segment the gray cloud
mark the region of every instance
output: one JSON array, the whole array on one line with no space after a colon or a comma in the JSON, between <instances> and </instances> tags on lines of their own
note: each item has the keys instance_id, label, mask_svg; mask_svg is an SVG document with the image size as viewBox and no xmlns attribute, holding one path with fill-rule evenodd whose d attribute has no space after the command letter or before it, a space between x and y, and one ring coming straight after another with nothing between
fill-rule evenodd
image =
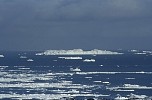
<instances>
[{"instance_id":1,"label":"gray cloud","mask_svg":"<svg viewBox=\"0 0 152 100\"><path fill-rule=\"evenodd\" d=\"M41 3L41 6L36 7L40 16L38 17L52 19L54 20L55 18L59 19L68 20L78 20L92 19L96 20L96 19L109 18L133 17L137 17L137 16L141 17L146 15L144 14L148 14L149 15L151 11L151 9L148 9L147 4L148 3L152 3L149 1L137 0L93 0L95 1L89 0L77 0L77 2L64 4L65 0L58 0L55 2L47 2Z\"/></svg>"},{"instance_id":2,"label":"gray cloud","mask_svg":"<svg viewBox=\"0 0 152 100\"><path fill-rule=\"evenodd\" d=\"M77 49L78 47L92 48L100 48L99 42L103 47L108 48L107 45L111 46L109 48L116 48L113 45L118 43L119 44L122 39L122 42L117 48L123 47L123 40L125 44L130 39L131 41L136 40L138 41L133 45L137 44L138 46L142 37L149 42L149 38L152 37L152 13L151 0L1 0L0 3L0 45L6 49L42 49L49 48L51 44L53 48L74 48L75 45ZM62 43L69 45L67 46L61 45L59 40L57 39L61 39ZM16 45L19 48L12 47L11 43ZM39 44L43 45L43 47L39 47ZM50 45L46 43L49 41ZM143 43L146 44L146 41ZM67 42L72 41L69 43Z\"/></svg>"},{"instance_id":3,"label":"gray cloud","mask_svg":"<svg viewBox=\"0 0 152 100\"><path fill-rule=\"evenodd\" d=\"M1 16L1 20L2 18L10 15L16 15L12 13L25 13L25 15L23 16L29 15L31 19L32 18L37 18L47 20L81 20L81 21L86 19L91 20L96 20L106 18L118 18L125 17L123 18L134 17L142 17L151 16L151 9L150 5L152 2L152 1L148 0L103 0L14 0L6 2L7 1L2 0L1 3L1 8L0 12L2 13ZM8 12L10 14L8 15L7 14ZM6 15L5 13L3 12L6 12Z\"/></svg>"}]
</instances>

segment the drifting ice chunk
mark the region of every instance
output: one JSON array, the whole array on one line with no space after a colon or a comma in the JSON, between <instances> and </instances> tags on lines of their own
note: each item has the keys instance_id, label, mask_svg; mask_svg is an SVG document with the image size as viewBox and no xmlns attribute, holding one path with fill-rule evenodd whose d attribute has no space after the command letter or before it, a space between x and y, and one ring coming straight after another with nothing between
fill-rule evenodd
<instances>
[{"instance_id":1,"label":"drifting ice chunk","mask_svg":"<svg viewBox=\"0 0 152 100\"><path fill-rule=\"evenodd\" d=\"M27 61L31 62L35 60L32 59L28 59Z\"/></svg>"},{"instance_id":2,"label":"drifting ice chunk","mask_svg":"<svg viewBox=\"0 0 152 100\"><path fill-rule=\"evenodd\" d=\"M107 84L111 83L109 82L103 82L101 83Z\"/></svg>"},{"instance_id":3,"label":"drifting ice chunk","mask_svg":"<svg viewBox=\"0 0 152 100\"><path fill-rule=\"evenodd\" d=\"M71 89L73 90L68 91L68 93L77 93L75 94L79 93L79 91L75 89Z\"/></svg>"},{"instance_id":4,"label":"drifting ice chunk","mask_svg":"<svg viewBox=\"0 0 152 100\"><path fill-rule=\"evenodd\" d=\"M138 52L138 50L131 50L131 52Z\"/></svg>"},{"instance_id":5,"label":"drifting ice chunk","mask_svg":"<svg viewBox=\"0 0 152 100\"><path fill-rule=\"evenodd\" d=\"M144 95L136 95L131 93L129 99L132 100L136 99L137 100L146 100L144 99L148 96Z\"/></svg>"},{"instance_id":6,"label":"drifting ice chunk","mask_svg":"<svg viewBox=\"0 0 152 100\"><path fill-rule=\"evenodd\" d=\"M134 80L136 78L124 78L127 80Z\"/></svg>"},{"instance_id":7,"label":"drifting ice chunk","mask_svg":"<svg viewBox=\"0 0 152 100\"><path fill-rule=\"evenodd\" d=\"M132 92L136 90L130 89L126 90L122 89L115 89L117 90L112 90L114 91L125 92L129 91L127 92Z\"/></svg>"},{"instance_id":8,"label":"drifting ice chunk","mask_svg":"<svg viewBox=\"0 0 152 100\"><path fill-rule=\"evenodd\" d=\"M82 61L84 62L95 62L95 59L86 59L84 60Z\"/></svg>"},{"instance_id":9,"label":"drifting ice chunk","mask_svg":"<svg viewBox=\"0 0 152 100\"><path fill-rule=\"evenodd\" d=\"M4 55L0 55L0 57L4 57Z\"/></svg>"},{"instance_id":10,"label":"drifting ice chunk","mask_svg":"<svg viewBox=\"0 0 152 100\"><path fill-rule=\"evenodd\" d=\"M140 55L144 54L148 54L146 53L134 53Z\"/></svg>"},{"instance_id":11,"label":"drifting ice chunk","mask_svg":"<svg viewBox=\"0 0 152 100\"><path fill-rule=\"evenodd\" d=\"M113 99L116 100L128 100L130 98L126 97L123 97L118 94L116 98Z\"/></svg>"},{"instance_id":12,"label":"drifting ice chunk","mask_svg":"<svg viewBox=\"0 0 152 100\"><path fill-rule=\"evenodd\" d=\"M140 85L137 85L127 84L122 85L125 87L140 87Z\"/></svg>"},{"instance_id":13,"label":"drifting ice chunk","mask_svg":"<svg viewBox=\"0 0 152 100\"><path fill-rule=\"evenodd\" d=\"M78 59L82 59L82 57L59 57L57 58L66 59L71 59L75 60Z\"/></svg>"},{"instance_id":14,"label":"drifting ice chunk","mask_svg":"<svg viewBox=\"0 0 152 100\"><path fill-rule=\"evenodd\" d=\"M101 81L92 81L98 83L103 82Z\"/></svg>"},{"instance_id":15,"label":"drifting ice chunk","mask_svg":"<svg viewBox=\"0 0 152 100\"><path fill-rule=\"evenodd\" d=\"M43 53L37 53L34 55L43 55Z\"/></svg>"},{"instance_id":16,"label":"drifting ice chunk","mask_svg":"<svg viewBox=\"0 0 152 100\"><path fill-rule=\"evenodd\" d=\"M82 70L78 68L72 69L74 68L70 68L70 71L77 71L77 72Z\"/></svg>"},{"instance_id":17,"label":"drifting ice chunk","mask_svg":"<svg viewBox=\"0 0 152 100\"><path fill-rule=\"evenodd\" d=\"M24 56L20 56L20 58L24 58L23 59L28 57Z\"/></svg>"}]
</instances>

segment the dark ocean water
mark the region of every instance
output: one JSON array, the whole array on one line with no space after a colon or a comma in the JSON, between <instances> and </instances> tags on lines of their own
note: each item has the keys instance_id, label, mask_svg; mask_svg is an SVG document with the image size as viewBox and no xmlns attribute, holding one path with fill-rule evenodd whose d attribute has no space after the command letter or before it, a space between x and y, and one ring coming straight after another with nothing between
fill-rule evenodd
<instances>
[{"instance_id":1,"label":"dark ocean water","mask_svg":"<svg viewBox=\"0 0 152 100\"><path fill-rule=\"evenodd\" d=\"M0 57L0 99L4 98L27 99L57 99L65 97L74 97L78 99L83 98L114 98L118 93L122 96L127 96L131 94L131 93L135 94L140 95L152 96L152 54L151 52L140 54L135 54L135 52L125 51L120 51L125 53L121 55L82 55L70 56L72 55L66 56L40 56L36 55L35 56L36 52L0 52L5 57ZM67 57L78 57L83 59L64 59ZM84 62L85 58L90 60L93 59L93 61L88 62Z\"/></svg>"}]
</instances>

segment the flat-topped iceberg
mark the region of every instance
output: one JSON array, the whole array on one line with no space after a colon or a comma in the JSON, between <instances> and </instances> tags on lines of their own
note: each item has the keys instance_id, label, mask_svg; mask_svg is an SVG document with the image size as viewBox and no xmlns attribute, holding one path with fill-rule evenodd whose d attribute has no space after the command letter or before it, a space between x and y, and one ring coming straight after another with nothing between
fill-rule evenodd
<instances>
[{"instance_id":1,"label":"flat-topped iceberg","mask_svg":"<svg viewBox=\"0 0 152 100\"><path fill-rule=\"evenodd\" d=\"M124 53L112 52L114 51L100 50L96 49L88 51L85 51L81 49L74 49L72 50L45 50L47 51L40 53L35 54L38 55L111 55L115 54L113 55L118 54L122 54Z\"/></svg>"}]
</instances>

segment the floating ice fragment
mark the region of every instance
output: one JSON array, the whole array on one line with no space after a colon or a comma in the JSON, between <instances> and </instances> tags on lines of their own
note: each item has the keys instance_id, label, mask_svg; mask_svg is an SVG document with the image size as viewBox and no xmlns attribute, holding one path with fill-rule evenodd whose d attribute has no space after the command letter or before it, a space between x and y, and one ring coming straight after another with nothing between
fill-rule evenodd
<instances>
[{"instance_id":1,"label":"floating ice fragment","mask_svg":"<svg viewBox=\"0 0 152 100\"><path fill-rule=\"evenodd\" d=\"M148 100L148 99L145 99L147 96L146 95L136 95L136 94L132 94L131 92L130 97L129 97L129 100L134 100L135 98L136 100ZM150 100L150 99L149 100Z\"/></svg>"},{"instance_id":2,"label":"floating ice fragment","mask_svg":"<svg viewBox=\"0 0 152 100\"><path fill-rule=\"evenodd\" d=\"M123 90L125 89L116 89L118 90L113 90L113 91L126 92L132 92L136 90L131 89L125 90L127 89Z\"/></svg>"},{"instance_id":3,"label":"floating ice fragment","mask_svg":"<svg viewBox=\"0 0 152 100\"><path fill-rule=\"evenodd\" d=\"M133 53L136 54L141 55L146 54L148 53Z\"/></svg>"},{"instance_id":4,"label":"floating ice fragment","mask_svg":"<svg viewBox=\"0 0 152 100\"><path fill-rule=\"evenodd\" d=\"M93 78L91 77L84 77L87 78Z\"/></svg>"},{"instance_id":5,"label":"floating ice fragment","mask_svg":"<svg viewBox=\"0 0 152 100\"><path fill-rule=\"evenodd\" d=\"M117 97L113 99L116 100L128 100L128 97L123 97L118 94L117 93Z\"/></svg>"},{"instance_id":6,"label":"floating ice fragment","mask_svg":"<svg viewBox=\"0 0 152 100\"><path fill-rule=\"evenodd\" d=\"M0 57L4 57L4 55L0 55Z\"/></svg>"},{"instance_id":7,"label":"floating ice fragment","mask_svg":"<svg viewBox=\"0 0 152 100\"><path fill-rule=\"evenodd\" d=\"M103 82L101 81L92 81L98 83Z\"/></svg>"},{"instance_id":8,"label":"floating ice fragment","mask_svg":"<svg viewBox=\"0 0 152 100\"><path fill-rule=\"evenodd\" d=\"M74 68L70 68L70 71L76 71L77 72L82 70L78 68L72 69Z\"/></svg>"},{"instance_id":9,"label":"floating ice fragment","mask_svg":"<svg viewBox=\"0 0 152 100\"><path fill-rule=\"evenodd\" d=\"M131 50L131 52L138 52L138 50Z\"/></svg>"},{"instance_id":10,"label":"floating ice fragment","mask_svg":"<svg viewBox=\"0 0 152 100\"><path fill-rule=\"evenodd\" d=\"M17 68L20 69L25 70L29 70L31 68Z\"/></svg>"},{"instance_id":11,"label":"floating ice fragment","mask_svg":"<svg viewBox=\"0 0 152 100\"><path fill-rule=\"evenodd\" d=\"M31 59L26 60L29 62L33 62L35 60Z\"/></svg>"},{"instance_id":12,"label":"floating ice fragment","mask_svg":"<svg viewBox=\"0 0 152 100\"><path fill-rule=\"evenodd\" d=\"M57 58L66 59L74 59L72 60L82 59L82 57L59 57Z\"/></svg>"},{"instance_id":13,"label":"floating ice fragment","mask_svg":"<svg viewBox=\"0 0 152 100\"><path fill-rule=\"evenodd\" d=\"M20 58L24 59L28 57L25 56L20 56Z\"/></svg>"},{"instance_id":14,"label":"floating ice fragment","mask_svg":"<svg viewBox=\"0 0 152 100\"><path fill-rule=\"evenodd\" d=\"M126 78L124 79L130 80L134 80L136 78Z\"/></svg>"},{"instance_id":15,"label":"floating ice fragment","mask_svg":"<svg viewBox=\"0 0 152 100\"><path fill-rule=\"evenodd\" d=\"M101 83L107 84L111 83L109 82L103 82Z\"/></svg>"},{"instance_id":16,"label":"floating ice fragment","mask_svg":"<svg viewBox=\"0 0 152 100\"><path fill-rule=\"evenodd\" d=\"M82 61L84 62L95 62L95 59L86 59L84 60Z\"/></svg>"}]
</instances>

